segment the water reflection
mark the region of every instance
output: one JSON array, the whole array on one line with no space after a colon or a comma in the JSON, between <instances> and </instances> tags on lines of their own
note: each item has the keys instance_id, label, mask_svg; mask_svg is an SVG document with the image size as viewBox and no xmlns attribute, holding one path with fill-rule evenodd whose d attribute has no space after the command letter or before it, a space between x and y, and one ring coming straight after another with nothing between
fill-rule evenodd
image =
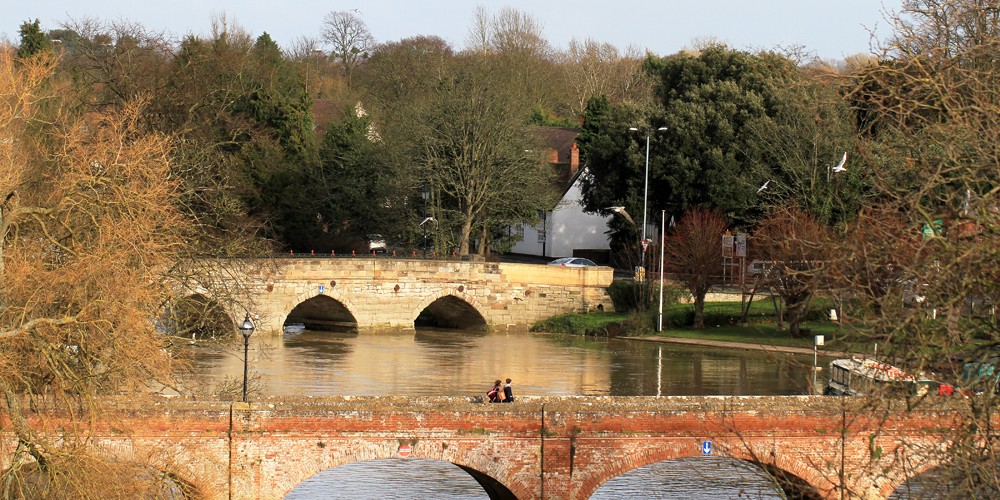
<instances>
[{"instance_id":1,"label":"water reflection","mask_svg":"<svg viewBox=\"0 0 1000 500\"><path fill-rule=\"evenodd\" d=\"M516 395L605 395L630 396L709 395L793 395L806 393L811 375L812 358L808 357L642 342L619 339L593 339L562 335L521 332L490 334L475 330L421 329L416 332L344 333L306 331L296 335L251 338L250 375L258 379L258 395L288 396L422 394L453 396L481 395L495 378L513 378ZM209 386L222 380L242 377L242 352L231 356L204 347L192 347L193 371L187 378L189 387Z\"/></svg>"},{"instance_id":2,"label":"water reflection","mask_svg":"<svg viewBox=\"0 0 1000 500\"><path fill-rule=\"evenodd\" d=\"M482 487L466 472L451 463L428 459L412 459L394 458L351 463L321 472L299 485L286 496L286 500L325 499L408 499L417 498L450 499L489 499Z\"/></svg>"},{"instance_id":3,"label":"water reflection","mask_svg":"<svg viewBox=\"0 0 1000 500\"><path fill-rule=\"evenodd\" d=\"M297 486L284 498L288 500L323 499L397 499L423 498L448 499L484 499L489 498L479 484L467 473L451 463L428 459L412 459L395 458L351 463L321 472ZM692 499L736 499L740 498L779 499L784 496L760 468L741 460L717 457L694 457L660 462L635 469L610 480L598 488L590 498L599 500L625 498Z\"/></svg>"},{"instance_id":4,"label":"water reflection","mask_svg":"<svg viewBox=\"0 0 1000 500\"><path fill-rule=\"evenodd\" d=\"M610 480L595 491L591 499L645 498L654 499L734 499L743 498L766 499L780 499L784 497L771 480L760 468L741 460L717 457L694 457L661 462L638 468Z\"/></svg>"}]
</instances>

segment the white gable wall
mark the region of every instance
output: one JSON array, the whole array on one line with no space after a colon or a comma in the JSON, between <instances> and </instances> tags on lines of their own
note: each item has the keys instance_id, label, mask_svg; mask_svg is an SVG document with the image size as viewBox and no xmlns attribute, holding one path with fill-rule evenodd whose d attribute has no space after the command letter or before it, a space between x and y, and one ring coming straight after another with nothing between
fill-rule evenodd
<instances>
[{"instance_id":1,"label":"white gable wall","mask_svg":"<svg viewBox=\"0 0 1000 500\"><path fill-rule=\"evenodd\" d=\"M545 214L546 238L544 244L538 241L539 227L523 225L524 238L511 249L513 253L550 257L554 258L572 256L574 249L589 249L606 250L610 248L607 232L609 217L586 213L583 211L580 179L579 175L553 210Z\"/></svg>"}]
</instances>

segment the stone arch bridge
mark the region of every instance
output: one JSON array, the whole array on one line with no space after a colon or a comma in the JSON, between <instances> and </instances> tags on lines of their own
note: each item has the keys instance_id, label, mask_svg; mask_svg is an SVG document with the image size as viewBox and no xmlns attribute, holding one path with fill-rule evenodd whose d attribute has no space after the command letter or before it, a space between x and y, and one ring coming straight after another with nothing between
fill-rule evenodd
<instances>
[{"instance_id":1,"label":"stone arch bridge","mask_svg":"<svg viewBox=\"0 0 1000 500\"><path fill-rule=\"evenodd\" d=\"M944 400L924 404L924 409L907 411L905 401L887 401L887 410L875 411L850 398L806 397L570 397L530 398L507 405L478 404L463 398L346 397L231 403L168 399L111 401L114 410L95 422L87 441L110 455L145 462L188 484L200 498L279 499L301 482L323 470L353 462L405 456L440 460L456 464L475 478L491 498L553 499L586 499L604 482L636 468L666 460L704 455L708 441L713 455L746 460L767 470L793 498L885 498L908 477L937 467L952 430L961 426L955 403ZM7 467L15 443L6 417L0 414L0 468ZM28 416L34 427L58 434L68 427L50 414L45 418Z\"/></svg>"},{"instance_id":2,"label":"stone arch bridge","mask_svg":"<svg viewBox=\"0 0 1000 500\"><path fill-rule=\"evenodd\" d=\"M362 329L384 328L412 328L423 320L432 326L454 327L487 326L493 328L524 326L556 314L614 309L606 289L613 280L613 269L606 267L572 268L531 264L359 257L360 258L296 258L245 260L234 267L231 261L202 261L200 265L217 267L215 282L240 273L234 280L245 283L250 305L229 309L226 314L237 323L242 320L246 309L256 320L259 331L280 332L285 324L302 323L311 328L322 329L327 326L345 326ZM204 288L195 288L191 294L208 301L224 302Z\"/></svg>"}]
</instances>

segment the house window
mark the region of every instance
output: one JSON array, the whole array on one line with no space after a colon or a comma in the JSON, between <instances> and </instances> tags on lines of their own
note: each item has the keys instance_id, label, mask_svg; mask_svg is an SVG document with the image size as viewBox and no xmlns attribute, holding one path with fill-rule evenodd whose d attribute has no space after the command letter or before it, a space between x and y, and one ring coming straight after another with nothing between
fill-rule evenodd
<instances>
[{"instance_id":1,"label":"house window","mask_svg":"<svg viewBox=\"0 0 1000 500\"><path fill-rule=\"evenodd\" d=\"M517 225L517 226L513 228L512 236L513 236L518 240L516 241L520 241L524 239L524 226L522 225Z\"/></svg>"}]
</instances>

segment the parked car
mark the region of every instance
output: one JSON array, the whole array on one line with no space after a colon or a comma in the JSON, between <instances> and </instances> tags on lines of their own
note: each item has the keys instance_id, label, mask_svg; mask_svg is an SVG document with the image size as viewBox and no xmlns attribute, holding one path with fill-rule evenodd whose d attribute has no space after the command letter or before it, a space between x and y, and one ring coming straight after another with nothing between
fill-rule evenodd
<instances>
[{"instance_id":1,"label":"parked car","mask_svg":"<svg viewBox=\"0 0 1000 500\"><path fill-rule=\"evenodd\" d=\"M387 252L386 242L381 235L375 234L369 236L369 252L376 252L383 253Z\"/></svg>"},{"instance_id":2,"label":"parked car","mask_svg":"<svg viewBox=\"0 0 1000 500\"><path fill-rule=\"evenodd\" d=\"M567 267L589 267L598 266L594 262L586 258L570 257L565 257L550 261L547 265Z\"/></svg>"}]
</instances>

